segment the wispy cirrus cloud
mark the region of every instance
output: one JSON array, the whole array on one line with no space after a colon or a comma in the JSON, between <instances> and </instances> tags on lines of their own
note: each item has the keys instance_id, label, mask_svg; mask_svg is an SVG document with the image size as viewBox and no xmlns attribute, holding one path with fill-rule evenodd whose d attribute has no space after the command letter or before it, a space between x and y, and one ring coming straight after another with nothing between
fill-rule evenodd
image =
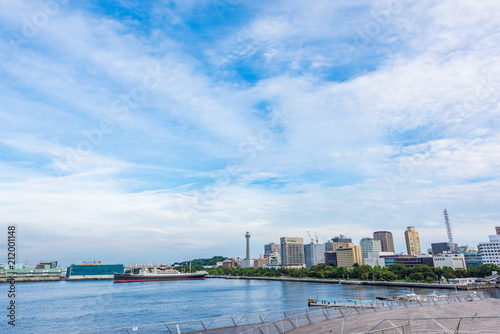
<instances>
[{"instance_id":1,"label":"wispy cirrus cloud","mask_svg":"<svg viewBox=\"0 0 500 334\"><path fill-rule=\"evenodd\" d=\"M1 66L0 146L1 200L5 223L18 222L31 246L25 253L30 262L40 254L63 261L76 260L87 242L110 262L157 258L167 251L172 261L217 254L242 255L243 232L250 230L258 247L285 234L303 236L306 230L317 230L321 240L342 233L359 240L377 229L393 230L398 250L404 251L402 232L408 224L416 226L425 245L447 238L439 223L444 206L452 215L457 241L471 245L483 240L498 219L498 134L500 69L497 60L500 28L493 23L500 8L495 2L341 2L278 1L274 3L220 2L218 6L200 1L169 1L147 5L133 1L109 4L60 2L56 12L34 3L1 1ZM23 34L35 16L45 13L48 19L30 36ZM472 220L480 229L467 235L460 229ZM45 243L37 243L40 235L61 246L48 250ZM127 254L119 246L125 243L130 247Z\"/></svg>"}]
</instances>

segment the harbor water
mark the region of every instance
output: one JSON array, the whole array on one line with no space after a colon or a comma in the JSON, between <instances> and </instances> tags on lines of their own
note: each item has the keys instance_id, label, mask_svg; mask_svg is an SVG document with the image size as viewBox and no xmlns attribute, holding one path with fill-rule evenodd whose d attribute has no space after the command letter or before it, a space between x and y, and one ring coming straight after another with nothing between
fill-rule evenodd
<instances>
[{"instance_id":1,"label":"harbor water","mask_svg":"<svg viewBox=\"0 0 500 334\"><path fill-rule=\"evenodd\" d=\"M25 283L16 283L16 324L15 329L8 325L6 316L0 325L0 332L37 333L70 333L95 330L137 326L159 323L272 311L307 307L308 298L352 300L372 300L378 296L390 296L412 293L412 288L361 286L299 282L241 280L213 278L200 281L146 282L116 284L111 281L70 281ZM453 291L445 290L414 289L414 293L426 295L434 292L447 294ZM488 297L500 298L500 289L484 290ZM9 284L0 284L0 294L7 296ZM8 304L4 303L2 307L6 315Z\"/></svg>"}]
</instances>

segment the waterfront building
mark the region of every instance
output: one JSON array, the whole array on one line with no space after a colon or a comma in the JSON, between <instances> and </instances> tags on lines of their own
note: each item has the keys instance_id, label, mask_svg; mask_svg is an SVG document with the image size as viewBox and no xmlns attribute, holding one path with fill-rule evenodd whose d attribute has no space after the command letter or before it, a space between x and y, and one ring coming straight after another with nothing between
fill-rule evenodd
<instances>
[{"instance_id":1,"label":"waterfront building","mask_svg":"<svg viewBox=\"0 0 500 334\"><path fill-rule=\"evenodd\" d=\"M382 252L395 252L393 237L392 233L388 231L377 231L373 233L373 238L381 241L381 246Z\"/></svg>"},{"instance_id":2,"label":"waterfront building","mask_svg":"<svg viewBox=\"0 0 500 334\"><path fill-rule=\"evenodd\" d=\"M324 256L325 252L325 245L323 244L307 244L305 245L304 246L304 254L306 267L309 268L315 265L322 264L326 263L325 262Z\"/></svg>"},{"instance_id":3,"label":"waterfront building","mask_svg":"<svg viewBox=\"0 0 500 334\"><path fill-rule=\"evenodd\" d=\"M235 259L233 258L229 259L227 259L223 260L222 265L224 267L231 268L235 268Z\"/></svg>"},{"instance_id":4,"label":"waterfront building","mask_svg":"<svg viewBox=\"0 0 500 334\"><path fill-rule=\"evenodd\" d=\"M462 254L451 254L443 253L443 254L432 256L434 267L449 267L454 269L466 269L466 265L464 255Z\"/></svg>"},{"instance_id":5,"label":"waterfront building","mask_svg":"<svg viewBox=\"0 0 500 334\"><path fill-rule=\"evenodd\" d=\"M254 268L255 264L255 260L253 259L243 259L242 261L241 259L240 267L243 268Z\"/></svg>"},{"instance_id":6,"label":"waterfront building","mask_svg":"<svg viewBox=\"0 0 500 334\"><path fill-rule=\"evenodd\" d=\"M347 237L343 235L341 235L333 238L325 243L325 252L332 251L334 251L339 248L344 248L353 247L352 240L352 239Z\"/></svg>"},{"instance_id":7,"label":"waterfront building","mask_svg":"<svg viewBox=\"0 0 500 334\"><path fill-rule=\"evenodd\" d=\"M280 237L281 253L281 265L284 267L303 267L305 266L303 238Z\"/></svg>"},{"instance_id":8,"label":"waterfront building","mask_svg":"<svg viewBox=\"0 0 500 334\"><path fill-rule=\"evenodd\" d=\"M477 267L483 264L482 257L482 253L477 251L478 250L473 247L469 247L463 246L459 248L459 253L464 255L465 262L468 269L472 267Z\"/></svg>"},{"instance_id":9,"label":"waterfront building","mask_svg":"<svg viewBox=\"0 0 500 334\"><path fill-rule=\"evenodd\" d=\"M337 253L334 251L326 251L324 255L325 257L325 264L330 266L337 267Z\"/></svg>"},{"instance_id":10,"label":"waterfront building","mask_svg":"<svg viewBox=\"0 0 500 334\"><path fill-rule=\"evenodd\" d=\"M426 265L432 267L434 266L433 258L431 256L423 255L418 256L410 255L392 255L388 256L381 256L384 260L386 268L392 264L398 263L403 265L407 267L411 267L419 265Z\"/></svg>"},{"instance_id":11,"label":"waterfront building","mask_svg":"<svg viewBox=\"0 0 500 334\"><path fill-rule=\"evenodd\" d=\"M489 242L479 243L479 249L482 254L482 262L485 264L491 264L500 265L500 235L489 235Z\"/></svg>"},{"instance_id":12,"label":"waterfront building","mask_svg":"<svg viewBox=\"0 0 500 334\"><path fill-rule=\"evenodd\" d=\"M372 267L381 266L379 267L384 267L385 265L385 260L383 256L389 256L394 255L394 252L382 252L379 251L375 252L368 252L368 253L367 257L363 259L363 264L368 265Z\"/></svg>"},{"instance_id":13,"label":"waterfront building","mask_svg":"<svg viewBox=\"0 0 500 334\"><path fill-rule=\"evenodd\" d=\"M269 258L265 258L263 254L261 254L259 258L254 260L254 269L257 269L264 266L269 263L270 263L270 259Z\"/></svg>"},{"instance_id":14,"label":"waterfront building","mask_svg":"<svg viewBox=\"0 0 500 334\"><path fill-rule=\"evenodd\" d=\"M53 280L61 278L61 274L62 268L58 264L56 260L52 262L40 263L36 266L27 266L23 264L15 264L12 268L7 264L0 264L0 282L14 277L16 281L28 281Z\"/></svg>"},{"instance_id":15,"label":"waterfront building","mask_svg":"<svg viewBox=\"0 0 500 334\"><path fill-rule=\"evenodd\" d=\"M381 241L373 238L362 238L360 242L361 251L362 253L362 259L364 264L365 259L368 258L368 253L371 252L382 252L381 245Z\"/></svg>"},{"instance_id":16,"label":"waterfront building","mask_svg":"<svg viewBox=\"0 0 500 334\"><path fill-rule=\"evenodd\" d=\"M446 242L440 242L438 243L431 243L432 253L433 255L437 255L450 252L450 248L448 243Z\"/></svg>"},{"instance_id":17,"label":"waterfront building","mask_svg":"<svg viewBox=\"0 0 500 334\"><path fill-rule=\"evenodd\" d=\"M279 255L281 250L281 246L280 245L273 242L270 243L265 245L264 248L264 255L267 256L270 254L274 254L273 255L277 254Z\"/></svg>"},{"instance_id":18,"label":"waterfront building","mask_svg":"<svg viewBox=\"0 0 500 334\"><path fill-rule=\"evenodd\" d=\"M411 227L407 227L407 229L404 234L405 234L406 245L407 249L407 254L410 255L417 255L421 253L421 247L419 237L419 233L415 230L414 226L409 226Z\"/></svg>"},{"instance_id":19,"label":"waterfront building","mask_svg":"<svg viewBox=\"0 0 500 334\"><path fill-rule=\"evenodd\" d=\"M336 250L337 256L337 267L344 267L350 269L352 269L355 263L362 266L362 261L361 246L352 246L354 247L343 248L339 248Z\"/></svg>"},{"instance_id":20,"label":"waterfront building","mask_svg":"<svg viewBox=\"0 0 500 334\"><path fill-rule=\"evenodd\" d=\"M66 277L70 280L75 279L89 278L104 279L112 279L115 273L123 274L125 272L125 268L123 264L104 264L100 261L95 261L91 262L85 262L78 264L71 264L67 269Z\"/></svg>"}]
</instances>

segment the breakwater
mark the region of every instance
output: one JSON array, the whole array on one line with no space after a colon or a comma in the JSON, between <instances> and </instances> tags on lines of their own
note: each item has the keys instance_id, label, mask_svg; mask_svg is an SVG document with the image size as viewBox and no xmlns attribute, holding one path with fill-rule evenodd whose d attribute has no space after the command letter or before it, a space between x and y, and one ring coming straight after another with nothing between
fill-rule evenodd
<instances>
[{"instance_id":1,"label":"breakwater","mask_svg":"<svg viewBox=\"0 0 500 334\"><path fill-rule=\"evenodd\" d=\"M384 286L399 287L423 288L436 289L468 290L475 290L500 288L500 284L477 284L469 285L433 283L407 282L397 282L375 281L345 280L325 279L303 278L277 277L260 277L238 276L208 275L207 278L241 279L248 280L258 280L281 281L304 282L333 284L356 285Z\"/></svg>"}]
</instances>

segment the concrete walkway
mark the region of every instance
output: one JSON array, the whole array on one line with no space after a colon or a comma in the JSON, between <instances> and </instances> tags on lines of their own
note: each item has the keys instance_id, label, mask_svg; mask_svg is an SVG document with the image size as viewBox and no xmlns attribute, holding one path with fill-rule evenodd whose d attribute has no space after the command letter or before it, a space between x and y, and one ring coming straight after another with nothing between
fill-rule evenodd
<instances>
[{"instance_id":1,"label":"concrete walkway","mask_svg":"<svg viewBox=\"0 0 500 334\"><path fill-rule=\"evenodd\" d=\"M345 319L343 333L365 333L377 325L376 329L380 329L392 327L391 323L387 321L379 323L385 319L431 318L442 317L472 317L477 313L476 317L483 316L500 316L500 299L487 299L475 301L449 304L444 304L414 308L389 310L385 311L356 314L352 314ZM436 319L438 323L432 320L411 320L411 333L446 333L446 330L439 326L440 324L454 332L460 319ZM313 324L285 332L288 334L320 334L341 333L342 324L343 318L338 318ZM486 333L500 333L500 318L494 319L475 319L473 322L473 332L477 333L480 331ZM463 319L460 325L460 333L470 333L470 319ZM394 324L399 325L408 323L408 320L390 320ZM389 333L397 333L397 331L392 331Z\"/></svg>"}]
</instances>

